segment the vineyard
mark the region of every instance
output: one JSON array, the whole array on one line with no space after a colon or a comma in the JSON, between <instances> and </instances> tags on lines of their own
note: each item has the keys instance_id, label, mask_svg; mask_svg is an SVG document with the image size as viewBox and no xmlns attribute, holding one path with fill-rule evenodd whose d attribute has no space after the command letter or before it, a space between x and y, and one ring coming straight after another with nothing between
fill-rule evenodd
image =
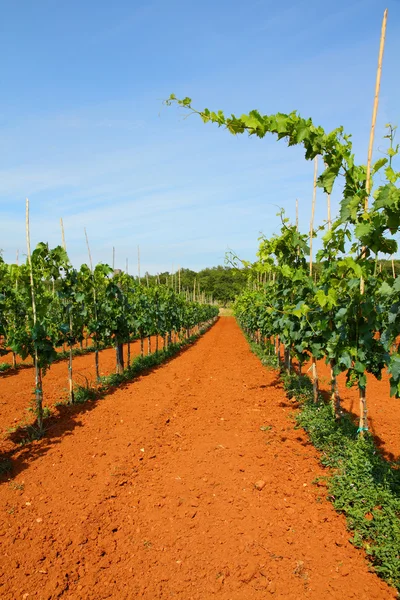
<instances>
[{"instance_id":1,"label":"vineyard","mask_svg":"<svg viewBox=\"0 0 400 600\"><path fill-rule=\"evenodd\" d=\"M96 390L75 388L73 378L73 356L93 351L97 387L105 383L100 376L100 349L111 346L115 347L115 371L117 378L110 379L113 383L132 377L131 348L132 340L140 339L140 357L144 357L146 344L146 355L151 354L153 340L156 356L163 347L163 354L186 341L214 320L218 313L218 307L187 300L184 294L165 286L145 287L130 276L120 271L116 272L108 265L98 264L93 268L83 264L78 271L70 264L66 251L60 246L51 250L46 243L40 243L24 265L6 264L0 256L0 332L1 338L0 355L6 356L12 353L12 363L2 362L2 372L18 368L18 358L24 360L30 356L34 366L35 404L34 409L36 420L30 430L39 438L44 434L43 379L53 362L65 357L68 361L68 401L71 405L79 399L91 396ZM151 360L143 363L151 367Z\"/></svg>"},{"instance_id":2,"label":"vineyard","mask_svg":"<svg viewBox=\"0 0 400 600\"><path fill-rule=\"evenodd\" d=\"M240 116L194 107L191 98L171 94L164 105L236 136L275 137L278 142L300 147L314 167L309 230L302 232L297 199L295 218L279 208L274 233L260 235L253 261L232 250L226 253L226 265L194 271L186 268L141 276L139 245L137 277L115 267L114 262L94 264L85 228L88 264L79 264L67 250L61 218L61 246L42 241L31 251L29 199L26 203L26 261L7 262L0 252L0 596L6 600L101 600L166 599L189 600L325 599L390 600L400 595L400 281L398 247L400 228L400 150L394 125L387 123L378 161L373 154L387 16L384 12L367 164L357 164L351 136L341 126L329 132L297 112L264 114L256 109ZM106 126L140 130L145 123L122 119ZM315 224L317 193L326 203L326 218ZM331 215L331 195L340 195L338 215ZM155 188L140 184L145 202ZM103 36L123 35L121 23ZM177 199L183 213L193 200ZM85 119L66 119L77 129ZM187 172L180 164L182 190ZM158 172L160 190L169 189ZM94 131L105 125L99 118ZM180 227L174 216L172 230Z\"/></svg>"}]
</instances>

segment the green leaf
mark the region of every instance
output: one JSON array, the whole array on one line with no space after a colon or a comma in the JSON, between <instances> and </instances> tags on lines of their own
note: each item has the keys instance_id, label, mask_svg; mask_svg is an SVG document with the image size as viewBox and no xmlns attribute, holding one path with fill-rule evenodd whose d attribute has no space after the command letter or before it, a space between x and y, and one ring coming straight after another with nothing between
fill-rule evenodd
<instances>
[{"instance_id":1,"label":"green leaf","mask_svg":"<svg viewBox=\"0 0 400 600\"><path fill-rule=\"evenodd\" d=\"M387 282L383 282L379 289L378 290L378 294L383 295L389 295L392 293L392 289L393 289Z\"/></svg>"},{"instance_id":2,"label":"green leaf","mask_svg":"<svg viewBox=\"0 0 400 600\"><path fill-rule=\"evenodd\" d=\"M394 381L399 384L400 380L400 355L396 354L395 354L391 356L389 367L389 372L392 376Z\"/></svg>"},{"instance_id":3,"label":"green leaf","mask_svg":"<svg viewBox=\"0 0 400 600\"><path fill-rule=\"evenodd\" d=\"M389 160L385 157L377 160L374 164L372 168L372 174L374 174L380 170L383 166L387 164L388 161Z\"/></svg>"}]
</instances>

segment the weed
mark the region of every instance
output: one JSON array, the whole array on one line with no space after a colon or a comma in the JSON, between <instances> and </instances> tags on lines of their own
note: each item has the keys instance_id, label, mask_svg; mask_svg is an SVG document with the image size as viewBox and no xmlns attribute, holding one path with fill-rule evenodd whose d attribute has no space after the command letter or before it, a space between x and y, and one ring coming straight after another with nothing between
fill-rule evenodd
<instances>
[{"instance_id":1,"label":"weed","mask_svg":"<svg viewBox=\"0 0 400 600\"><path fill-rule=\"evenodd\" d=\"M364 549L374 569L383 579L400 590L400 473L399 464L386 461L376 448L373 438L368 434L361 438L357 435L357 427L349 415L344 415L339 421L335 420L332 407L321 399L316 403L312 400L312 384L308 376L302 375L281 373L281 379L288 397L293 398L300 404L300 410L296 417L297 425L306 431L311 441L320 452L320 460L323 465L334 470L330 478L318 477L313 483L319 486L326 485L329 500L333 503L336 510L346 516L348 529L353 533L352 543L357 547ZM296 574L302 576L302 566L297 565ZM260 356L261 350L257 349L256 355ZM319 496L317 502L323 501ZM257 345L250 343L252 348Z\"/></svg>"},{"instance_id":2,"label":"weed","mask_svg":"<svg viewBox=\"0 0 400 600\"><path fill-rule=\"evenodd\" d=\"M74 404L82 404L88 401L92 400L96 400L98 396L98 390L95 388L88 385L84 386L76 385L74 389Z\"/></svg>"},{"instance_id":3,"label":"weed","mask_svg":"<svg viewBox=\"0 0 400 600\"><path fill-rule=\"evenodd\" d=\"M25 487L24 484L25 483L19 483L14 481L9 483L9 487L12 489L20 491L23 491Z\"/></svg>"},{"instance_id":4,"label":"weed","mask_svg":"<svg viewBox=\"0 0 400 600\"><path fill-rule=\"evenodd\" d=\"M317 403L307 400L297 418L298 424L306 430L312 442L322 452L321 459L322 464L335 469L333 476L327 480L328 497L337 511L345 514L349 530L353 532L352 543L359 548L364 548L376 571L389 583L400 589L400 520L400 471L387 461L379 454L371 436L367 435L363 438L357 437L357 427L347 414L339 422L335 421L331 406L322 402ZM305 392L300 388L300 395L308 394L309 383ZM373 518L365 518L369 514Z\"/></svg>"}]
</instances>

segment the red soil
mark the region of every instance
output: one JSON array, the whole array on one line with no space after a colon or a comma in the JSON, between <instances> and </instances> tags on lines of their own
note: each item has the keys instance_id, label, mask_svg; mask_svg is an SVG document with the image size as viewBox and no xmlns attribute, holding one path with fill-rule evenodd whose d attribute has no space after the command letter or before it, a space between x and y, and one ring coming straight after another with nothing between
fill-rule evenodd
<instances>
[{"instance_id":1,"label":"red soil","mask_svg":"<svg viewBox=\"0 0 400 600\"><path fill-rule=\"evenodd\" d=\"M338 599L383 600L396 597L396 592L369 571L364 555L350 544L343 517L336 514L329 502L325 500L326 490L311 483L324 472L318 463L318 456L303 432L293 429L293 410L273 372L266 371L250 351L234 319L223 318L193 346L167 364L99 401L72 410L54 425L47 438L15 451L13 478L2 484L0 498L0 597L4 600L69 598L74 600L133 599L244 600L271 597L288 600L334 598Z\"/></svg>"},{"instance_id":2,"label":"red soil","mask_svg":"<svg viewBox=\"0 0 400 600\"><path fill-rule=\"evenodd\" d=\"M29 423L34 421L33 414L27 410L34 399L34 370L31 366L14 370L8 370L0 374L0 434L4 434L9 428L21 423ZM64 360L53 364L47 372L43 379L44 404L49 407L68 398L68 361ZM95 356L93 352L86 355L74 357L73 362L73 379L75 383L83 386L95 383ZM107 375L115 371L116 361L115 348L110 348L100 352L99 361L101 375ZM140 355L140 341L131 343L131 358ZM159 337L159 348L163 348L163 340ZM147 338L144 345L145 352L147 352ZM153 351L155 347L155 337L152 341ZM125 347L125 360L126 358L126 345Z\"/></svg>"}]
</instances>

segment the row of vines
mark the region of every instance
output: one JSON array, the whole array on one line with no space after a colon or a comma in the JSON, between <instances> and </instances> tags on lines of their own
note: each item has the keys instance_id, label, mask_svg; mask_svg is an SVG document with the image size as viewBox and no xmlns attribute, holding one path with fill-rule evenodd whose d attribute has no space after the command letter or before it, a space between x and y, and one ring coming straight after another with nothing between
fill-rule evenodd
<instances>
[{"instance_id":1,"label":"row of vines","mask_svg":"<svg viewBox=\"0 0 400 600\"><path fill-rule=\"evenodd\" d=\"M284 347L286 367L290 369L294 358L299 368L311 358L315 400L318 396L317 359L325 358L331 369L332 402L336 417L340 418L341 410L336 379L340 372L346 372L348 385L358 385L360 402L359 431L361 435L368 430L367 405L367 373L380 379L385 368L390 373L390 394L400 397L400 355L397 337L400 330L400 279L379 268L379 257L389 257L398 251L396 237L400 229L400 191L398 184L400 173L395 170L394 163L399 151L399 145L395 145L395 127L387 126L388 149L385 155L373 164L356 165L350 137L340 128L329 133L296 113L264 115L255 110L246 115L226 117L222 111L194 110L190 98L179 100L172 94L166 105L176 103L190 113L199 115L205 123L212 122L235 135L245 133L262 138L270 132L287 141L288 145L303 145L306 160L321 160L325 167L315 183L329 196L337 179L341 178L342 194L339 217L332 223L330 218L315 232L311 222L310 233L304 234L280 212L282 227L279 235L260 239L257 262L251 265L251 272L257 272L256 285L236 300L236 315L245 331L258 341L272 343L278 356L280 344ZM317 233L321 235L321 249L317 252L318 278L313 277L310 246ZM373 176L379 177L379 185L373 187Z\"/></svg>"},{"instance_id":2,"label":"row of vines","mask_svg":"<svg viewBox=\"0 0 400 600\"><path fill-rule=\"evenodd\" d=\"M142 357L147 338L147 353L151 352L151 339L155 336L155 352L159 351L159 337L163 337L163 348L167 348L175 339L189 337L194 330L214 319L219 312L216 306L188 301L185 295L161 285L146 287L127 274L113 269L105 264L99 264L94 267L83 264L79 270L73 267L64 248L59 246L51 250L46 243L40 243L32 253L28 250L26 264L6 264L0 255L0 356L13 352L14 364L18 356L24 359L30 356L34 364L35 380L35 411L39 436L43 433L43 393L42 380L47 370L59 356L58 350L63 349L68 359L69 402L74 403L73 366L73 355L89 343L89 350L93 351L97 381L100 381L100 350L108 345L116 348L116 373L121 374L125 367L129 368L131 360L130 344L133 339L140 339Z\"/></svg>"}]
</instances>

